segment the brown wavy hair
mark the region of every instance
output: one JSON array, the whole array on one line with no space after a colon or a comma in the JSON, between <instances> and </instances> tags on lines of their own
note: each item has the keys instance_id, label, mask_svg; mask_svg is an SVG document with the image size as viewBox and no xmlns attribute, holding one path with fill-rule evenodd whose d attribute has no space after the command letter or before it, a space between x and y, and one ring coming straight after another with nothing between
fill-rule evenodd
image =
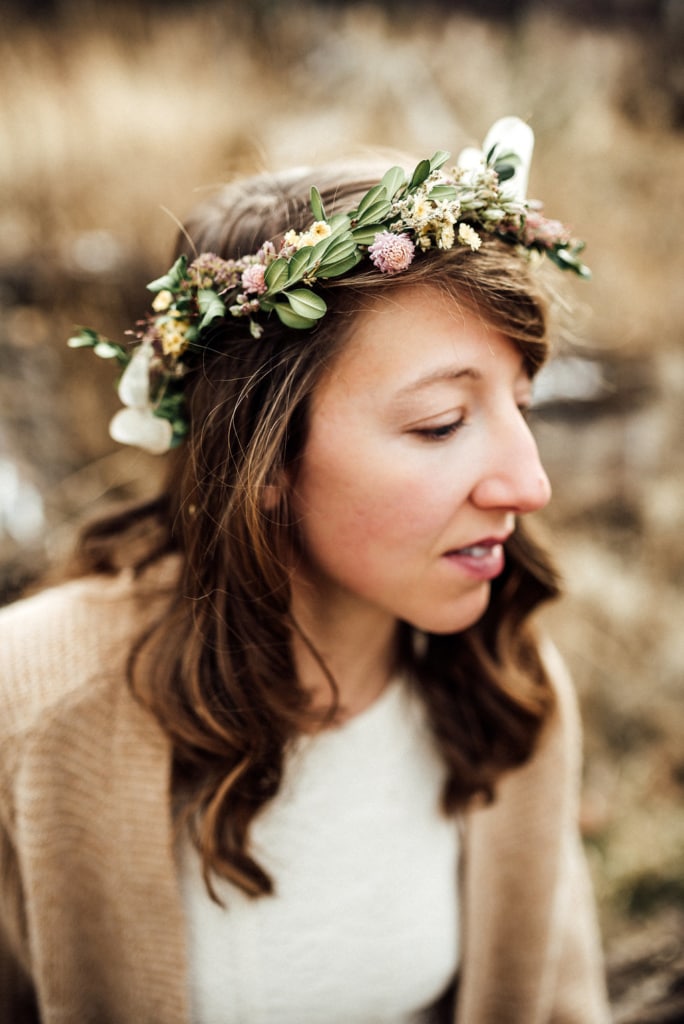
<instances>
[{"instance_id":1,"label":"brown wavy hair","mask_svg":"<svg viewBox=\"0 0 684 1024\"><path fill-rule=\"evenodd\" d=\"M476 254L462 247L418 256L406 272L391 278L367 269L326 285L327 316L311 331L290 331L274 319L256 343L238 320L219 324L186 384L191 426L186 443L170 455L165 486L157 499L94 524L80 538L81 567L106 572L127 559L138 571L170 552L180 553L178 579L165 614L132 646L128 674L134 695L149 708L168 735L174 750L174 785L179 821L189 824L210 893L214 872L255 896L272 892L273 882L249 851L249 826L258 810L279 791L288 742L316 719L296 675L291 639L299 627L292 617L286 552L296 543L297 529L286 489L279 488L276 506L263 502L264 488L293 471L306 443L310 399L369 299L417 282L447 293L455 302L491 323L517 344L532 375L547 355L547 300L533 269L504 242L490 237ZM492 800L498 778L529 758L553 702L530 619L535 607L558 592L557 578L545 552L520 525L507 543L506 571L493 583L488 611L473 627L452 635L429 635L418 644L408 623L400 625L397 660L421 693L448 772L443 798L444 811L452 813L477 797ZM178 241L178 252L211 251L227 258L254 252L266 238L278 239L290 226L303 231L311 220L308 199L311 183L317 183L328 212L351 209L383 172L373 165L338 164L315 170L257 177L221 190L192 212ZM335 680L331 677L330 721L338 705Z\"/></svg>"}]
</instances>

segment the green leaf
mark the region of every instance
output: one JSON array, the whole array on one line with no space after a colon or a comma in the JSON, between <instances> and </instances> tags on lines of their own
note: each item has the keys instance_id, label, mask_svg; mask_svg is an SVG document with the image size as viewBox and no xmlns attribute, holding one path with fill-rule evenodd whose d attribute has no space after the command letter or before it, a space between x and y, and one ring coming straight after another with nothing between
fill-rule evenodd
<instances>
[{"instance_id":1,"label":"green leaf","mask_svg":"<svg viewBox=\"0 0 684 1024\"><path fill-rule=\"evenodd\" d=\"M431 169L430 161L424 158L417 166L414 171L409 184L409 190L415 189L426 180L430 173Z\"/></svg>"},{"instance_id":2,"label":"green leaf","mask_svg":"<svg viewBox=\"0 0 684 1024\"><path fill-rule=\"evenodd\" d=\"M108 340L103 338L96 332L87 328L81 328L78 334L74 335L67 340L67 346L73 348L94 347L101 341Z\"/></svg>"},{"instance_id":3,"label":"green leaf","mask_svg":"<svg viewBox=\"0 0 684 1024\"><path fill-rule=\"evenodd\" d=\"M343 228L341 224L330 236L317 242L313 249L311 257L311 265L321 261L324 257L332 251L337 252L337 248L353 242L351 233L348 229L348 223Z\"/></svg>"},{"instance_id":4,"label":"green leaf","mask_svg":"<svg viewBox=\"0 0 684 1024\"><path fill-rule=\"evenodd\" d=\"M200 289L197 296L198 308L203 315L198 327L201 332L212 320L224 316L226 309L225 304L215 291L208 289Z\"/></svg>"},{"instance_id":5,"label":"green leaf","mask_svg":"<svg viewBox=\"0 0 684 1024\"><path fill-rule=\"evenodd\" d=\"M91 329L87 328L81 328L78 334L74 335L67 340L67 345L72 348L91 348L96 355L105 359L116 359L121 368L127 366L130 360L130 352L121 345L113 342Z\"/></svg>"},{"instance_id":6,"label":"green leaf","mask_svg":"<svg viewBox=\"0 0 684 1024\"><path fill-rule=\"evenodd\" d=\"M339 259L329 264L327 264L319 270L317 277L323 280L340 276L352 269L361 261L362 257L359 251L355 250L353 254L345 258Z\"/></svg>"},{"instance_id":7,"label":"green leaf","mask_svg":"<svg viewBox=\"0 0 684 1024\"><path fill-rule=\"evenodd\" d=\"M369 208L373 206L379 199L386 199L386 193L384 184L380 183L369 190L362 199L354 215L354 220L361 221Z\"/></svg>"},{"instance_id":8,"label":"green leaf","mask_svg":"<svg viewBox=\"0 0 684 1024\"><path fill-rule=\"evenodd\" d=\"M345 213L340 213L334 215L327 220L327 222L331 228L332 235L336 235L341 231L350 226L350 215Z\"/></svg>"},{"instance_id":9,"label":"green leaf","mask_svg":"<svg viewBox=\"0 0 684 1024\"><path fill-rule=\"evenodd\" d=\"M296 315L314 321L324 316L327 311L327 306L323 298L314 292L308 289L298 289L284 294L291 308Z\"/></svg>"},{"instance_id":10,"label":"green leaf","mask_svg":"<svg viewBox=\"0 0 684 1024\"><path fill-rule=\"evenodd\" d=\"M436 170L442 167L450 157L450 153L447 151L438 150L429 160L431 172Z\"/></svg>"},{"instance_id":11,"label":"green leaf","mask_svg":"<svg viewBox=\"0 0 684 1024\"><path fill-rule=\"evenodd\" d=\"M516 168L512 163L506 162L501 162L497 161L494 167L500 183L502 183L510 179L514 176Z\"/></svg>"},{"instance_id":12,"label":"green leaf","mask_svg":"<svg viewBox=\"0 0 684 1024\"><path fill-rule=\"evenodd\" d=\"M436 185L430 190L429 195L431 199L440 200L455 200L458 196L458 192L453 186L447 185Z\"/></svg>"},{"instance_id":13,"label":"green leaf","mask_svg":"<svg viewBox=\"0 0 684 1024\"><path fill-rule=\"evenodd\" d=\"M294 283L303 277L312 260L312 256L314 251L314 247L306 246L296 252L289 261L288 266L288 284Z\"/></svg>"},{"instance_id":14,"label":"green leaf","mask_svg":"<svg viewBox=\"0 0 684 1024\"><path fill-rule=\"evenodd\" d=\"M279 302L274 305L276 313L283 324L288 327L295 329L307 329L313 327L317 321L310 318L299 315L293 312L292 308L286 303Z\"/></svg>"},{"instance_id":15,"label":"green leaf","mask_svg":"<svg viewBox=\"0 0 684 1024\"><path fill-rule=\"evenodd\" d=\"M359 245L369 245L373 243L377 234L382 231L386 230L387 224L380 224L376 223L362 226L356 229L352 232L355 242Z\"/></svg>"},{"instance_id":16,"label":"green leaf","mask_svg":"<svg viewBox=\"0 0 684 1024\"><path fill-rule=\"evenodd\" d=\"M154 292L158 292L165 289L175 292L179 289L183 282L187 277L187 256L181 255L167 273L161 277L147 284L147 289Z\"/></svg>"},{"instance_id":17,"label":"green leaf","mask_svg":"<svg viewBox=\"0 0 684 1024\"><path fill-rule=\"evenodd\" d=\"M269 264L265 272L265 282L270 293L280 292L287 282L289 268L287 259L281 257Z\"/></svg>"},{"instance_id":18,"label":"green leaf","mask_svg":"<svg viewBox=\"0 0 684 1024\"><path fill-rule=\"evenodd\" d=\"M124 357L127 359L125 351L121 346L103 339L97 342L93 350L98 357L106 359L120 359Z\"/></svg>"},{"instance_id":19,"label":"green leaf","mask_svg":"<svg viewBox=\"0 0 684 1024\"><path fill-rule=\"evenodd\" d=\"M392 207L390 202L385 199L381 199L370 205L364 212L363 216L358 218L358 226L362 226L368 223L378 222L386 220L390 213Z\"/></svg>"},{"instance_id":20,"label":"green leaf","mask_svg":"<svg viewBox=\"0 0 684 1024\"><path fill-rule=\"evenodd\" d=\"M406 183L406 174L402 168L398 166L394 166L387 171L383 177L380 183L385 188L388 199L393 199L396 194Z\"/></svg>"},{"instance_id":21,"label":"green leaf","mask_svg":"<svg viewBox=\"0 0 684 1024\"><path fill-rule=\"evenodd\" d=\"M326 219L321 197L319 190L314 186L312 186L310 194L310 203L314 219L317 221L325 221Z\"/></svg>"},{"instance_id":22,"label":"green leaf","mask_svg":"<svg viewBox=\"0 0 684 1024\"><path fill-rule=\"evenodd\" d=\"M548 256L561 270L571 270L576 273L585 280L589 280L592 276L589 268L580 261L577 249L574 251L561 247L556 249L546 250Z\"/></svg>"},{"instance_id":23,"label":"green leaf","mask_svg":"<svg viewBox=\"0 0 684 1024\"><path fill-rule=\"evenodd\" d=\"M327 247L320 262L322 264L326 264L332 260L351 255L356 249L356 243L351 233L349 233L332 240L331 244Z\"/></svg>"}]
</instances>

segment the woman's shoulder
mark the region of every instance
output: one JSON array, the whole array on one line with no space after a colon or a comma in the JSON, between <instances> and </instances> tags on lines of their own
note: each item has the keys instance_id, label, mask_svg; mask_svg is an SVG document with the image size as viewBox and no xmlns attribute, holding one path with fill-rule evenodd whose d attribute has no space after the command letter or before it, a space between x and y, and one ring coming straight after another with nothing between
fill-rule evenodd
<instances>
[{"instance_id":1,"label":"woman's shoulder","mask_svg":"<svg viewBox=\"0 0 684 1024\"><path fill-rule=\"evenodd\" d=\"M168 599L175 575L173 566L166 562L137 577L128 570L114 576L92 575L59 584L17 601L0 611L0 738L22 731L49 709L73 698L80 690L93 687L107 679L124 679L126 661L133 641Z\"/></svg>"}]
</instances>

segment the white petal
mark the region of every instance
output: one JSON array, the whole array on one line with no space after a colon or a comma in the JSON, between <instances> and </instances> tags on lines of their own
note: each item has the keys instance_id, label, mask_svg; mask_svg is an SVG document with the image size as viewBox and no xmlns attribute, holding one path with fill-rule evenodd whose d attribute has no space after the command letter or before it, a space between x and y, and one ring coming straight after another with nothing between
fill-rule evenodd
<instances>
[{"instance_id":1,"label":"white petal","mask_svg":"<svg viewBox=\"0 0 684 1024\"><path fill-rule=\"evenodd\" d=\"M135 408L143 409L147 407L149 402L149 367L153 352L150 344L142 344L134 353L119 382L118 389L119 398L124 405Z\"/></svg>"},{"instance_id":2,"label":"white petal","mask_svg":"<svg viewBox=\"0 0 684 1024\"><path fill-rule=\"evenodd\" d=\"M472 147L467 147L458 155L457 166L465 172L464 179L470 183L476 174L482 170L484 166L484 155L482 151Z\"/></svg>"},{"instance_id":3,"label":"white petal","mask_svg":"<svg viewBox=\"0 0 684 1024\"><path fill-rule=\"evenodd\" d=\"M485 139L483 148L486 155L495 145L501 154L512 152L518 156L520 163L516 168L513 177L503 183L502 187L506 194L523 201L526 197L529 173L534 143L534 135L532 129L523 121L519 118L510 116L498 120L490 129Z\"/></svg>"},{"instance_id":4,"label":"white petal","mask_svg":"<svg viewBox=\"0 0 684 1024\"><path fill-rule=\"evenodd\" d=\"M155 415L150 408L143 409L137 408L125 408L117 412L112 419L109 426L110 436L119 443L138 447L153 454L162 454L170 449L173 431L169 421Z\"/></svg>"}]
</instances>

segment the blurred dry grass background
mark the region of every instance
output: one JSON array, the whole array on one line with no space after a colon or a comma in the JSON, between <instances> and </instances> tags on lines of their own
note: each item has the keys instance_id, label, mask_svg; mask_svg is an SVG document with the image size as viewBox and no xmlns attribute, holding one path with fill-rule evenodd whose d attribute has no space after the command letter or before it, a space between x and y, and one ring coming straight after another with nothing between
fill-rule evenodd
<instances>
[{"instance_id":1,"label":"blurred dry grass background","mask_svg":"<svg viewBox=\"0 0 684 1024\"><path fill-rule=\"evenodd\" d=\"M682 979L684 902L684 709L684 530L684 392L682 216L684 73L678 60L684 41L684 3L613 2L601 23L594 17L603 4L501 4L510 16L482 15L482 4L231 3L90 5L86 2L43 5L40 19L6 9L0 35L0 587L5 601L70 542L76 523L107 499L146 493L155 486L159 465L141 454L117 451L107 436L107 420L117 406L108 367L63 347L74 323L92 325L118 338L147 305L144 284L167 266L175 225L204 189L244 171L321 160L375 145L425 154L478 141L492 120L510 111L529 119L538 139L530 191L587 240L593 283L566 282L574 306L573 339L562 353L577 360L552 376L536 427L557 497L544 522L567 579L568 597L546 615L578 682L586 725L587 762L583 822L613 974L618 1021L684 1020L643 1014ZM633 956L652 958L638 979L623 970ZM628 991L643 992L641 1016L628 1007ZM674 965L659 991L656 981L663 963Z\"/></svg>"}]
</instances>

